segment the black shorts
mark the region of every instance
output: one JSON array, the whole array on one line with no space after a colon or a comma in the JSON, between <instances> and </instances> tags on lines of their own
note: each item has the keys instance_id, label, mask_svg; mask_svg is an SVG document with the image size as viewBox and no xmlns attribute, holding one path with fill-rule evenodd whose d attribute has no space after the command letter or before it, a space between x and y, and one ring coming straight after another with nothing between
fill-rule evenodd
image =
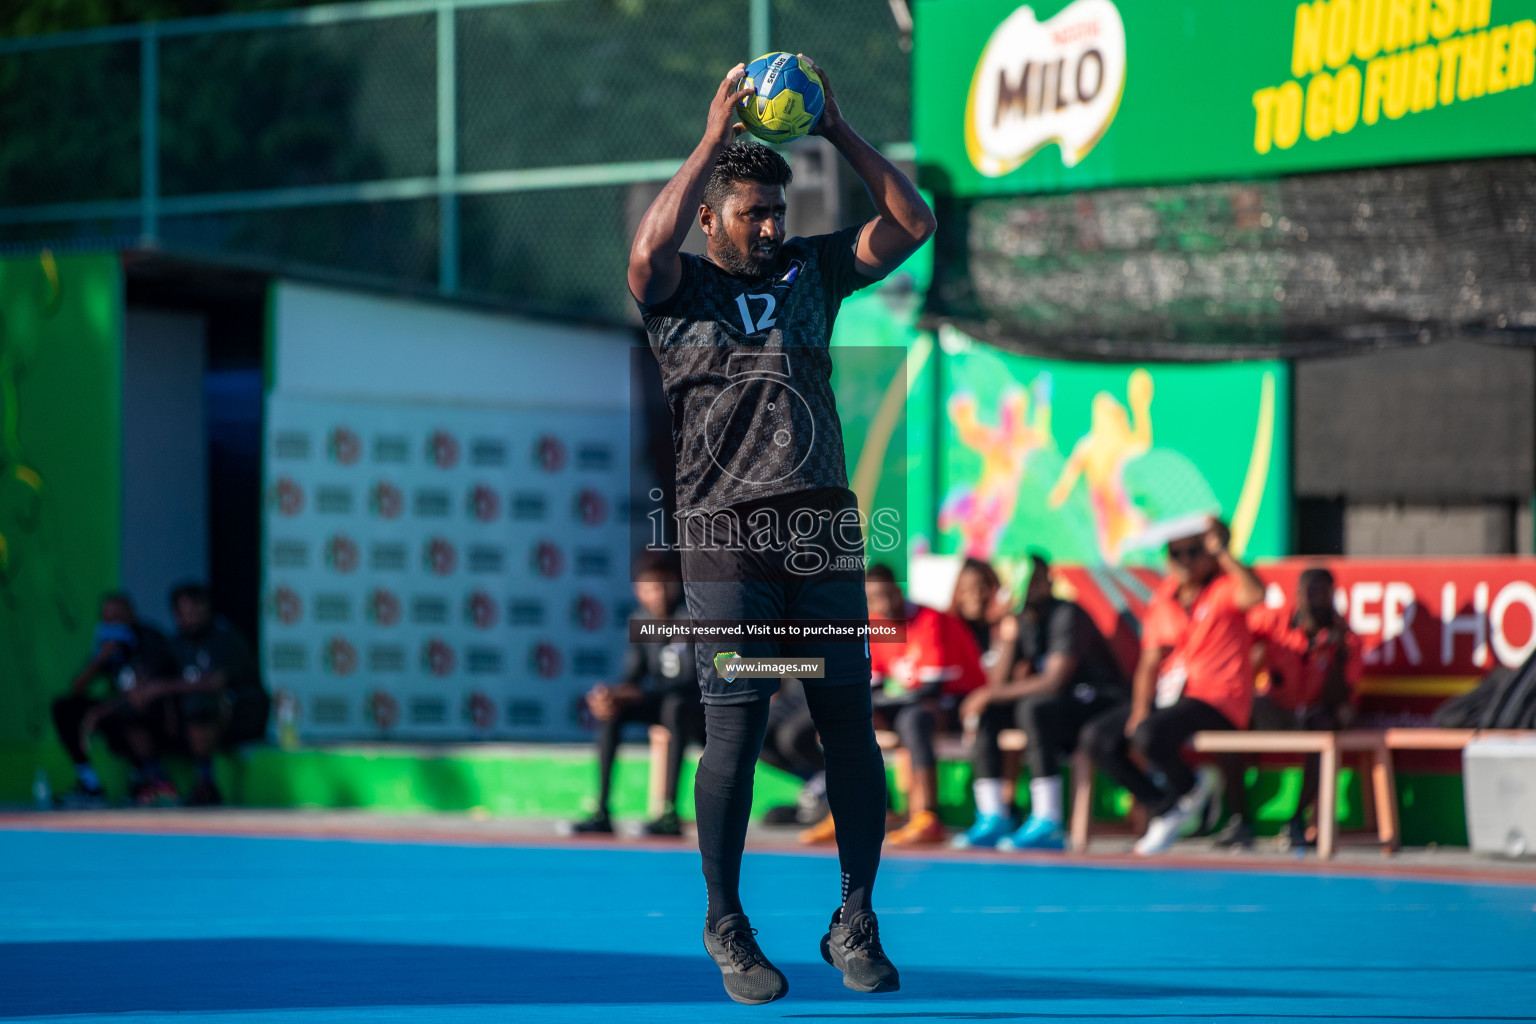
<instances>
[{"instance_id":1,"label":"black shorts","mask_svg":"<svg viewBox=\"0 0 1536 1024\"><path fill-rule=\"evenodd\" d=\"M851 491L841 489L805 492L728 510L742 525L737 541L750 536L754 512L773 511L785 523L799 516L796 547L778 550L749 543L734 543L727 527L705 537L704 520L685 518L680 535L685 598L690 616L696 621L789 620L819 622L835 620L868 622L868 613L864 587L862 531L855 546L845 520L839 525L838 515L858 508ZM766 639L715 643L699 641L694 644L703 702L716 705L749 703L770 698L779 688L779 679L751 678L724 679L715 668L716 655L734 653L744 657L823 658L824 678L803 680L805 686L870 685L871 671L867 639L821 640L793 643ZM818 549L828 555L823 566Z\"/></svg>"}]
</instances>

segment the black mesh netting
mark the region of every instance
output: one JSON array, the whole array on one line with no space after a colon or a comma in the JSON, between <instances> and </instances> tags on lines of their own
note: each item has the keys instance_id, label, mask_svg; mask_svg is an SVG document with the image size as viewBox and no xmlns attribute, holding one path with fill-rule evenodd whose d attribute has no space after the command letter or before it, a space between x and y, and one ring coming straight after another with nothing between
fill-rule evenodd
<instances>
[{"instance_id":1,"label":"black mesh netting","mask_svg":"<svg viewBox=\"0 0 1536 1024\"><path fill-rule=\"evenodd\" d=\"M1536 342L1536 245L1536 159L1522 158L1350 171L1263 182L1210 183L949 203L942 212L935 286L928 314L1005 347L1111 358L1216 358L1301 355L1457 335L1495 341Z\"/></svg>"}]
</instances>

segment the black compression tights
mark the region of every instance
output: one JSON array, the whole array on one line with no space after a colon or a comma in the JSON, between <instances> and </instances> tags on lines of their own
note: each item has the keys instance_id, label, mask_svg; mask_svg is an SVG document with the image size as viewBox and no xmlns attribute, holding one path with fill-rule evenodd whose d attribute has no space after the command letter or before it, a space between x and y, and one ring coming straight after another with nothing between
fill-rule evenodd
<instances>
[{"instance_id":1,"label":"black compression tights","mask_svg":"<svg viewBox=\"0 0 1536 1024\"><path fill-rule=\"evenodd\" d=\"M844 921L858 911L869 908L884 832L886 796L884 763L874 735L869 687L859 685L818 686L808 684L805 695L825 752L827 797L836 826L843 885ZM707 925L712 928L721 917L743 912L739 895L741 861L751 808L753 772L765 735L769 708L767 700L747 704L705 707L707 739L694 784L698 836L708 894Z\"/></svg>"}]
</instances>

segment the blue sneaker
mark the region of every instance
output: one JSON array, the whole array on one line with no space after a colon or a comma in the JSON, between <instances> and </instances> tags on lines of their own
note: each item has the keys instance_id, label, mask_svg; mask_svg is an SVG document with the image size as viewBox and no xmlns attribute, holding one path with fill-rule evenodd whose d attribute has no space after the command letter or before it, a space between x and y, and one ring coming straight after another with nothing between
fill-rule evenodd
<instances>
[{"instance_id":1,"label":"blue sneaker","mask_svg":"<svg viewBox=\"0 0 1536 1024\"><path fill-rule=\"evenodd\" d=\"M1060 825L1041 818L1031 817L1017 831L1000 839L996 844L998 849L1006 851L1027 850L1063 850L1066 846L1066 837Z\"/></svg>"},{"instance_id":2,"label":"blue sneaker","mask_svg":"<svg viewBox=\"0 0 1536 1024\"><path fill-rule=\"evenodd\" d=\"M993 848L1015 828L1014 821L1006 816L996 815L979 815L970 829L954 838L951 844L955 849L980 848Z\"/></svg>"}]
</instances>

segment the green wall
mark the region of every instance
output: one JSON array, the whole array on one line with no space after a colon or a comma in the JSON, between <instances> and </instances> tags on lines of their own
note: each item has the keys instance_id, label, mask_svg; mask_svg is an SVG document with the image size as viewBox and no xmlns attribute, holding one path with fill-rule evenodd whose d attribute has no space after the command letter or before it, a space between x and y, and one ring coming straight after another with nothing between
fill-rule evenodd
<instances>
[{"instance_id":1,"label":"green wall","mask_svg":"<svg viewBox=\"0 0 1536 1024\"><path fill-rule=\"evenodd\" d=\"M89 652L99 597L118 583L121 507L121 407L123 324L122 275L115 254L52 257L46 255L0 261L0 745L36 742L51 734L47 704L63 692Z\"/></svg>"}]
</instances>

